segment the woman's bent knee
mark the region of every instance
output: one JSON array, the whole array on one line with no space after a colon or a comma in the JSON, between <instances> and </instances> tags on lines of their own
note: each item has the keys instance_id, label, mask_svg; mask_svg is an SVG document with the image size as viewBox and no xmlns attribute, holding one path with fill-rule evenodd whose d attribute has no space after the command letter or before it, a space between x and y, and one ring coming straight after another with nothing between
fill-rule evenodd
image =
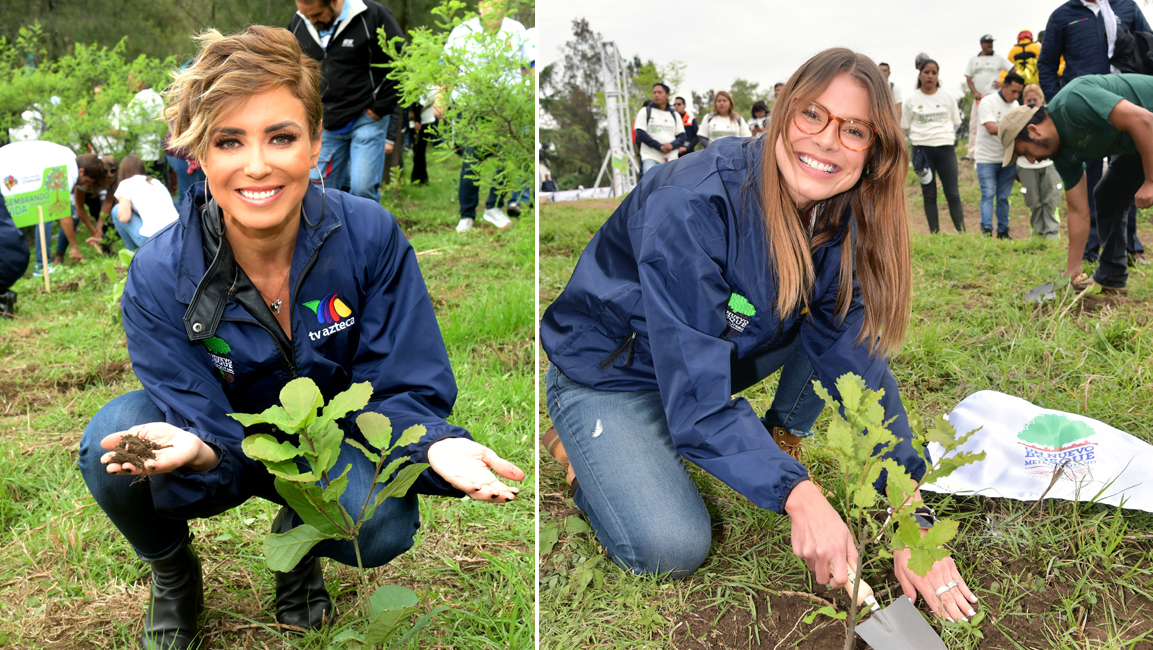
<instances>
[{"instance_id":1,"label":"woman's bent knee","mask_svg":"<svg viewBox=\"0 0 1153 650\"><path fill-rule=\"evenodd\" d=\"M363 563L366 568L381 567L413 547L415 536L420 526L418 500L417 494L410 494L404 497L387 499L377 510L372 518L362 524L359 544Z\"/></svg>"},{"instance_id":2,"label":"woman's bent knee","mask_svg":"<svg viewBox=\"0 0 1153 650\"><path fill-rule=\"evenodd\" d=\"M636 574L661 575L676 579L687 577L704 563L711 546L711 531L708 525L690 525L665 530L660 534L651 534L630 539L630 543L617 550L619 554L613 557L614 561Z\"/></svg>"}]
</instances>

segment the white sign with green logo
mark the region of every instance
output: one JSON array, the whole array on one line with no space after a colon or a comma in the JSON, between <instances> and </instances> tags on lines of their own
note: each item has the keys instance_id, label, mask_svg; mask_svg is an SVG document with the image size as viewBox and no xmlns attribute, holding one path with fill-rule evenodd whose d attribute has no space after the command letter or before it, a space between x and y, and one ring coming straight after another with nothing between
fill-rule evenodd
<instances>
[{"instance_id":1,"label":"white sign with green logo","mask_svg":"<svg viewBox=\"0 0 1153 650\"><path fill-rule=\"evenodd\" d=\"M74 153L66 147L45 141L25 141L13 143L0 147L0 192L16 226L21 227L38 224L41 209L45 223L71 216L71 190L78 176Z\"/></svg>"},{"instance_id":2,"label":"white sign with green logo","mask_svg":"<svg viewBox=\"0 0 1153 650\"><path fill-rule=\"evenodd\" d=\"M1148 469L1153 463L1153 445L1099 421L1075 414L1041 408L1019 398L993 391L981 391L964 399L947 417L960 434L980 428L959 451L986 452L984 461L959 468L949 476L922 489L936 492L983 495L1033 501L1042 497L1102 503L1153 512L1153 476ZM939 445L930 442L929 451L935 459L943 451Z\"/></svg>"}]
</instances>

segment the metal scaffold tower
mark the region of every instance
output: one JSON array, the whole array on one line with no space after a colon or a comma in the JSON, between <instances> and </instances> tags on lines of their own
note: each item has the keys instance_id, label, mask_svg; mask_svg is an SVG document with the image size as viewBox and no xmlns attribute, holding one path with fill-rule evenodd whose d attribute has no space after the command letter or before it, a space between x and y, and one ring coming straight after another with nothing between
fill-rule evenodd
<instances>
[{"instance_id":1,"label":"metal scaffold tower","mask_svg":"<svg viewBox=\"0 0 1153 650\"><path fill-rule=\"evenodd\" d=\"M605 92L609 145L609 150L600 168L594 188L599 187L606 168L610 169L612 194L616 197L624 196L636 186L639 169L633 154L630 125L630 109L628 105L628 83L625 67L615 42L601 42L602 52L602 61L605 73Z\"/></svg>"}]
</instances>

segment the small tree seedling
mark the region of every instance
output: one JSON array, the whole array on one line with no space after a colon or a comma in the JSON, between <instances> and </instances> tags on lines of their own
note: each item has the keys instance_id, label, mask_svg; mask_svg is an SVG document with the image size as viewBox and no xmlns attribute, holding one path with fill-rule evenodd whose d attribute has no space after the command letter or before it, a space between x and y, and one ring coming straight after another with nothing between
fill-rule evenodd
<instances>
[{"instance_id":1,"label":"small tree seedling","mask_svg":"<svg viewBox=\"0 0 1153 650\"><path fill-rule=\"evenodd\" d=\"M957 452L977 430L958 436L953 426L942 415L926 424L910 412L909 421L913 436L911 443L926 468L921 480L914 480L904 467L886 456L900 441L888 428L893 419L885 420L884 407L879 403L885 392L869 390L861 377L851 373L842 376L835 382L842 401L835 400L819 381L813 382L816 392L834 412L827 433L827 445L838 463L841 488L835 495L850 531L857 541L859 561L864 564L867 545L887 540L876 552L878 558L892 558L894 552L908 548L911 552L909 569L923 577L930 571L934 563L950 556L944 545L956 535L959 522L941 517L923 536L913 514L916 508L925 505L916 495L921 486L945 477L961 466L985 459L985 453ZM846 650L852 647L857 616L857 591L861 581L854 581L845 646ZM940 445L945 449L940 458L930 461L924 448L929 441ZM885 475L885 504L876 488L883 471ZM887 517L873 517L889 505L893 506Z\"/></svg>"},{"instance_id":2,"label":"small tree seedling","mask_svg":"<svg viewBox=\"0 0 1153 650\"><path fill-rule=\"evenodd\" d=\"M311 378L296 378L280 391L281 406L273 405L260 414L230 414L243 425L270 424L291 438L286 441L263 432L245 437L241 448L248 457L261 462L275 477L275 489L304 523L285 533L273 533L266 536L263 548L268 567L281 572L291 571L316 544L327 539L351 540L355 551L359 573L358 596L369 622L364 631L346 630L335 639L349 649L400 645L413 636L445 607L437 607L410 625L410 617L417 612L418 597L412 590L398 586L381 586L367 598L368 578L362 562L358 538L362 524L372 517L377 507L388 498L404 496L422 472L430 466L425 463L407 464L409 455L384 462L397 450L415 443L427 432L422 425L411 426L393 442L390 419L376 412L365 412L356 417L356 425L369 446L344 435L338 421L351 412L365 409L373 393L369 382L355 384L325 404L323 396ZM355 518L339 501L348 486L350 464L342 469L335 467L343 444L351 445L376 465L371 484L384 486L373 496L371 489Z\"/></svg>"}]
</instances>

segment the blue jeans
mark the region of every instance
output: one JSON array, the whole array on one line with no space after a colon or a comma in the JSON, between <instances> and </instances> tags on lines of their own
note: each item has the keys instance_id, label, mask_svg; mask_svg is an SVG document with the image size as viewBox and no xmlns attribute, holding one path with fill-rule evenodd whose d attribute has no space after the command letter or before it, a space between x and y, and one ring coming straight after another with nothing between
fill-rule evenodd
<instances>
[{"instance_id":1,"label":"blue jeans","mask_svg":"<svg viewBox=\"0 0 1153 650\"><path fill-rule=\"evenodd\" d=\"M189 163L183 159L169 155L166 157L170 167L176 172L178 185L177 198L177 210L182 205L188 190L194 183L205 181L206 177L202 168L198 168L195 172L188 172Z\"/></svg>"},{"instance_id":2,"label":"blue jeans","mask_svg":"<svg viewBox=\"0 0 1153 650\"><path fill-rule=\"evenodd\" d=\"M324 175L324 186L339 189L348 188L349 192L356 196L370 199L379 203L380 197L380 187L385 161L385 145L391 116L386 115L375 121L366 114L360 114L350 132L340 133L324 130L322 136L322 143L317 166ZM310 174L311 181L319 186L321 181L315 168Z\"/></svg>"},{"instance_id":3,"label":"blue jeans","mask_svg":"<svg viewBox=\"0 0 1153 650\"><path fill-rule=\"evenodd\" d=\"M663 163L659 161L650 159L643 159L641 162L641 170L642 176L647 173L653 168Z\"/></svg>"},{"instance_id":4,"label":"blue jeans","mask_svg":"<svg viewBox=\"0 0 1153 650\"><path fill-rule=\"evenodd\" d=\"M41 238L39 224L32 226L35 234L34 245L32 251L32 255L34 258L35 269L38 271L42 270L43 264L43 259L41 255ZM55 225L55 221L51 221L44 224L44 231L47 242L51 242L53 238L53 228ZM52 255L50 252L47 257L51 264Z\"/></svg>"},{"instance_id":5,"label":"blue jeans","mask_svg":"<svg viewBox=\"0 0 1153 650\"><path fill-rule=\"evenodd\" d=\"M977 163L977 172L981 193L980 206L982 231L991 231L993 227L994 201L999 233L1008 232L1009 228L1009 196L1011 192L1016 174L1016 166L1002 167L1000 163Z\"/></svg>"},{"instance_id":6,"label":"blue jeans","mask_svg":"<svg viewBox=\"0 0 1153 650\"><path fill-rule=\"evenodd\" d=\"M135 252L148 238L141 235L140 230L143 224L138 212L133 207L131 219L126 223L122 223L118 218L118 213L121 205L117 204L113 206L111 213L112 222L124 243L126 249Z\"/></svg>"},{"instance_id":7,"label":"blue jeans","mask_svg":"<svg viewBox=\"0 0 1153 650\"><path fill-rule=\"evenodd\" d=\"M551 366L546 376L546 395L550 415L580 484L574 495L575 504L586 514L601 543L616 563L637 574L668 574L675 579L687 576L704 562L711 544L711 521L701 496L672 441L659 391L600 391L576 383ZM762 355L742 368L745 380L763 372L760 379L783 366L781 379L770 409L762 421L806 434L825 405L812 389L813 369L796 335L790 343ZM740 380L734 366L734 393Z\"/></svg>"},{"instance_id":8,"label":"blue jeans","mask_svg":"<svg viewBox=\"0 0 1153 650\"><path fill-rule=\"evenodd\" d=\"M164 416L144 390L136 390L116 398L100 409L84 431L79 450L79 468L90 492L115 526L133 547L140 558L146 561L161 557L186 540L188 533L187 519L165 516L154 508L150 481L135 482L138 477L109 474L99 460L106 451L100 447L101 440L108 435L141 424L164 421ZM381 566L411 548L419 523L419 513L416 493L411 493L403 497L386 499L360 530L361 554L366 567ZM348 486L340 501L354 517L363 506L375 468L361 452L345 443L335 467L341 471L351 463ZM349 566L358 565L351 541L327 540L315 545L312 555L330 558ZM250 496L259 496L284 506L284 499L275 491L271 480L255 480L250 483L259 486L256 494L243 496L229 507L239 506ZM375 485L372 491L377 492L383 486ZM217 503L212 512L220 511Z\"/></svg>"},{"instance_id":9,"label":"blue jeans","mask_svg":"<svg viewBox=\"0 0 1153 650\"><path fill-rule=\"evenodd\" d=\"M462 152L463 158L458 191L458 201L460 208L460 219L475 219L476 209L479 204L479 186L476 180L470 178L472 168L477 160L486 157L477 153L475 148L465 147ZM489 191L485 205L486 209L497 207L500 200L493 186Z\"/></svg>"}]
</instances>

